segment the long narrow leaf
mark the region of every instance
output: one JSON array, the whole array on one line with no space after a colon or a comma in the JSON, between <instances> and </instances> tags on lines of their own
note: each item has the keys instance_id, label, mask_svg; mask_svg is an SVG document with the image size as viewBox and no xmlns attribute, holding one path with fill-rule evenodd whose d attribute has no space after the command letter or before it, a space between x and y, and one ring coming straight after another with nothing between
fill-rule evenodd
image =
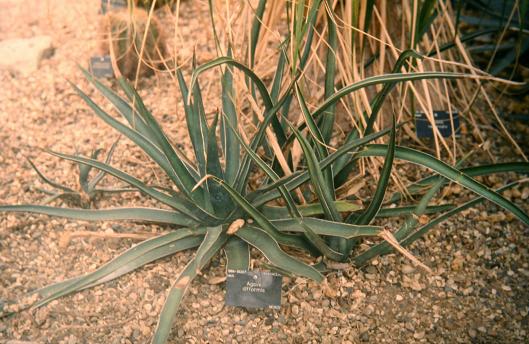
<instances>
[{"instance_id":1,"label":"long narrow leaf","mask_svg":"<svg viewBox=\"0 0 529 344\"><path fill-rule=\"evenodd\" d=\"M278 189L287 204L287 208L289 213L292 218L296 219L300 226L305 229L305 235L309 242L315 246L322 254L329 258L334 260L343 258L340 254L331 249L324 241L322 238L315 234L311 227L304 223L302 216L288 190L281 184ZM270 178L274 181L278 181L279 177L270 166L269 166L253 151L248 146L240 137L233 127L229 124L235 136L251 158L266 174Z\"/></svg>"},{"instance_id":2,"label":"long narrow leaf","mask_svg":"<svg viewBox=\"0 0 529 344\"><path fill-rule=\"evenodd\" d=\"M335 21L336 20L331 14L332 5L330 0L326 0L326 3L329 8L326 10L328 35L327 40L328 47L326 55L325 74L325 82L324 95L325 99L329 98L335 91L336 60L337 44L337 33ZM331 139L334 126L335 116L335 106L330 106L323 114L320 121L320 128L323 138L324 143L329 144Z\"/></svg>"},{"instance_id":3,"label":"long narrow leaf","mask_svg":"<svg viewBox=\"0 0 529 344\"><path fill-rule=\"evenodd\" d=\"M241 195L234 189L223 181L212 177L222 186L223 186L230 195L235 203L247 214L264 230L277 241L282 244L303 249L307 249L307 246L302 237L294 235L289 235L282 233L260 212L253 206Z\"/></svg>"},{"instance_id":4,"label":"long narrow leaf","mask_svg":"<svg viewBox=\"0 0 529 344\"><path fill-rule=\"evenodd\" d=\"M261 210L265 216L271 219L278 219L285 218L289 216L289 212L286 207L270 206L263 206ZM297 207L302 216L308 216L323 215L323 209L320 203L314 203L310 204L297 205ZM361 210L361 206L347 201L335 201L335 206L339 212L351 212Z\"/></svg>"},{"instance_id":5,"label":"long narrow leaf","mask_svg":"<svg viewBox=\"0 0 529 344\"><path fill-rule=\"evenodd\" d=\"M240 146L238 141L227 127L225 121L228 120L236 128L238 128L238 117L234 102L235 100L235 94L233 84L233 77L231 67L226 67L222 81L222 109L225 116L221 116L221 140L225 163L225 171L226 179L230 185L234 185L235 180L239 168L240 152Z\"/></svg>"},{"instance_id":6,"label":"long narrow leaf","mask_svg":"<svg viewBox=\"0 0 529 344\"><path fill-rule=\"evenodd\" d=\"M36 205L12 205L10 206L0 206L0 212L26 212L73 219L89 221L102 221L106 220L117 221L125 220L134 221L144 221L168 224L180 226L194 226L198 223L188 215L168 210L136 207L137 208L124 208L102 209L93 210L85 209L76 209L64 208Z\"/></svg>"},{"instance_id":7,"label":"long narrow leaf","mask_svg":"<svg viewBox=\"0 0 529 344\"><path fill-rule=\"evenodd\" d=\"M298 187L310 179L310 175L308 171L294 174L288 177L282 179L275 183L272 183L248 196L248 198L252 200L252 204L258 207L270 201L279 197L279 193L275 190L277 182L285 185L288 190L292 190ZM324 169L334 162L340 157L351 152L352 150L387 134L391 130L385 129L375 133L364 137L344 145L324 159L319 164L319 169Z\"/></svg>"},{"instance_id":8,"label":"long narrow leaf","mask_svg":"<svg viewBox=\"0 0 529 344\"><path fill-rule=\"evenodd\" d=\"M327 99L313 112L313 116L316 118L330 107L337 103L340 99L349 94L360 89L377 84L381 84L429 79L454 79L466 77L466 74L445 72L420 72L416 73L412 73L404 74L398 73L369 77L345 87L334 93L331 97Z\"/></svg>"},{"instance_id":9,"label":"long narrow leaf","mask_svg":"<svg viewBox=\"0 0 529 344\"><path fill-rule=\"evenodd\" d=\"M177 174L167 159L160 150L159 148L146 138L136 131L124 125L105 112L96 104L81 90L76 86L72 84L74 88L85 102L91 107L98 116L108 124L129 138L141 148L162 168L181 191L191 198L190 195L190 191L195 184L194 179L189 176L184 174L180 175Z\"/></svg>"},{"instance_id":10,"label":"long narrow leaf","mask_svg":"<svg viewBox=\"0 0 529 344\"><path fill-rule=\"evenodd\" d=\"M339 222L330 221L316 218L306 217L302 219L306 225L310 226L317 235L332 236L349 239L357 237L371 236L375 236L380 232L381 228L377 226L363 225L356 225ZM289 232L303 232L304 230L296 220L297 219L280 219L271 221L280 231Z\"/></svg>"},{"instance_id":11,"label":"long narrow leaf","mask_svg":"<svg viewBox=\"0 0 529 344\"><path fill-rule=\"evenodd\" d=\"M226 243L227 235L220 235L214 243L205 243L201 245L197 251L197 256L201 257L200 262L194 258L189 262L180 274L170 289L159 318L152 341L153 344L165 344L170 333L173 322L182 299L191 283L198 273L222 247Z\"/></svg>"},{"instance_id":12,"label":"long narrow leaf","mask_svg":"<svg viewBox=\"0 0 529 344\"><path fill-rule=\"evenodd\" d=\"M189 165L180 158L175 149L171 144L165 133L157 121L145 105L139 94L137 92L124 78L120 78L119 82L122 88L136 107L138 112L144 120L150 131L159 143L159 147L173 168L176 174L181 177L185 184L187 190L190 190L198 180L196 173L193 167ZM202 193L202 189L198 189L190 196L200 204L204 205L204 196Z\"/></svg>"},{"instance_id":13,"label":"long narrow leaf","mask_svg":"<svg viewBox=\"0 0 529 344\"><path fill-rule=\"evenodd\" d=\"M318 282L323 281L323 276L314 268L290 256L283 251L273 237L263 230L255 227L245 226L235 233L237 236L262 252L265 257L272 263L280 268L295 274L312 279Z\"/></svg>"},{"instance_id":14,"label":"long narrow leaf","mask_svg":"<svg viewBox=\"0 0 529 344\"><path fill-rule=\"evenodd\" d=\"M320 169L319 163L314 152L310 146L306 138L297 131L297 129L292 126L291 127L303 151L306 162L307 162L308 170L313 186L323 208L325 216L330 220L337 221L341 221L341 216L334 205L334 192L330 190L324 179L322 172Z\"/></svg>"},{"instance_id":15,"label":"long narrow leaf","mask_svg":"<svg viewBox=\"0 0 529 344\"><path fill-rule=\"evenodd\" d=\"M151 251L152 250L167 244L174 242L183 238L205 234L200 230L181 229L181 230L169 233L143 242L131 248L93 272L77 280L73 283L63 285L62 288L54 288L35 304L34 307L40 307L58 298L83 289L93 284L119 269L123 268L125 265Z\"/></svg>"},{"instance_id":16,"label":"long narrow leaf","mask_svg":"<svg viewBox=\"0 0 529 344\"><path fill-rule=\"evenodd\" d=\"M481 176L502 173L512 172L516 173L529 174L529 162L509 162L507 163L499 163L468 167L460 169L462 172L471 177ZM439 175L434 175L422 179L406 187L408 193L412 195L416 194L431 186L439 180L444 179L446 184L449 181ZM391 203L395 203L399 201L404 197L400 192L396 192L391 197L389 201Z\"/></svg>"},{"instance_id":17,"label":"long narrow leaf","mask_svg":"<svg viewBox=\"0 0 529 344\"><path fill-rule=\"evenodd\" d=\"M207 133L207 168L206 173L208 174L224 180L224 173L221 166L216 137L216 131L218 119L217 115ZM233 204L229 195L223 188L212 180L207 180L210 197L210 201L216 214L220 217L226 217L233 209Z\"/></svg>"},{"instance_id":18,"label":"long narrow leaf","mask_svg":"<svg viewBox=\"0 0 529 344\"><path fill-rule=\"evenodd\" d=\"M456 215L485 201L485 197L475 197L475 198L457 207L450 210L445 213L440 215L426 224L418 228L410 235L399 243L403 246L407 246L426 234L429 230L448 219ZM517 186L521 184L520 180L508 184L497 189L495 191L499 193Z\"/></svg>"},{"instance_id":19,"label":"long narrow leaf","mask_svg":"<svg viewBox=\"0 0 529 344\"><path fill-rule=\"evenodd\" d=\"M50 179L43 174L29 158L27 158L27 160L31 166L35 171L41 180L53 187L67 192L74 193L76 192L73 189L66 187Z\"/></svg>"},{"instance_id":20,"label":"long narrow leaf","mask_svg":"<svg viewBox=\"0 0 529 344\"><path fill-rule=\"evenodd\" d=\"M136 178L124 172L103 163L99 161L50 151L50 154L60 157L64 159L90 165L111 175L137 188L141 191L153 198L175 209L182 213L190 215L197 214L203 216L201 220L212 221L217 220L211 215L197 208L191 203L185 199L177 198L174 194L172 197L153 188L148 186Z\"/></svg>"},{"instance_id":21,"label":"long narrow leaf","mask_svg":"<svg viewBox=\"0 0 529 344\"><path fill-rule=\"evenodd\" d=\"M243 64L234 60L233 58L227 57L220 57L198 67L193 73L191 83L192 88L197 81L200 74L209 69L225 64L230 65L244 72L252 81L256 85L265 106L265 113L269 113L274 107L274 105L266 87L262 80L249 68ZM280 147L284 143L286 138L282 128L276 116L270 119L272 120L272 126Z\"/></svg>"},{"instance_id":22,"label":"long narrow leaf","mask_svg":"<svg viewBox=\"0 0 529 344\"><path fill-rule=\"evenodd\" d=\"M529 216L522 211L519 207L499 194L473 179L467 175L430 155L413 149L402 147L396 147L395 155L397 159L405 160L417 164L427 167L438 173L442 176L455 182L495 203L499 206L511 212L523 222L529 225ZM368 145L365 150L358 153L358 156L384 156L387 152L387 146L383 145Z\"/></svg>"},{"instance_id":23,"label":"long narrow leaf","mask_svg":"<svg viewBox=\"0 0 529 344\"><path fill-rule=\"evenodd\" d=\"M396 128L395 117L392 118L392 128L388 145L387 153L385 159L377 186L377 187L369 205L359 218L355 220L355 224L369 224L375 217L380 209L383 202L384 198L391 174L395 154L396 140Z\"/></svg>"},{"instance_id":24,"label":"long narrow leaf","mask_svg":"<svg viewBox=\"0 0 529 344\"><path fill-rule=\"evenodd\" d=\"M229 237L229 239L224 249L226 254L227 264L227 270L231 270L248 271L250 266L250 248L248 244L242 240L235 236Z\"/></svg>"}]
</instances>

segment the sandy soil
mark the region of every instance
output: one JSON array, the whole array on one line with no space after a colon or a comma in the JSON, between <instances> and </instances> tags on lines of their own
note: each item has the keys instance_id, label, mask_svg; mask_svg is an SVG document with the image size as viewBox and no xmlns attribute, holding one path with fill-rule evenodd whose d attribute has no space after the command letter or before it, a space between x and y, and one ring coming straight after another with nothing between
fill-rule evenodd
<instances>
[{"instance_id":1,"label":"sandy soil","mask_svg":"<svg viewBox=\"0 0 529 344\"><path fill-rule=\"evenodd\" d=\"M401 256L393 255L377 259L362 270L351 269L329 275L328 288L302 279L285 279L283 286L283 305L280 310L248 310L224 306L224 284L208 285L209 278L224 274L224 257L218 257L192 287L175 322L170 343L267 343L271 342L300 343L410 343L421 342L444 343L521 343L529 340L529 229L510 217L497 214L495 207L488 205L470 211L444 224L412 247L412 252L435 271L431 276L416 270ZM95 148L109 148L118 135L94 116L74 93L66 80L77 83L101 104L101 97L88 88L75 64L85 65L97 46L98 1L34 0L0 0L0 39L47 34L52 36L56 49L53 57L44 61L39 71L29 78L0 71L0 204L36 203L45 198L34 189L42 185L24 158L29 156L46 174L75 187L75 168L70 164L50 157L38 149L44 147L59 151L88 153ZM0 320L0 343L145 343L152 334L168 286L189 259L191 252L186 252L147 266L116 281L56 301L38 310L28 311ZM0 301L14 299L29 291L94 269L132 245L133 240L86 237L76 237L65 243L61 241L65 233L88 231L108 233L154 233L164 228L136 223L91 223L52 219L44 216L0 214ZM173 138L185 138L183 114L174 84L164 75L142 80L140 85L145 101ZM156 181L159 173L130 142L122 139L115 155L114 164L144 180ZM207 12L204 2L184 2L183 33L191 42L207 20ZM118 197L104 197L96 203L99 208L124 205L148 205L152 202L137 194L128 194ZM513 199L528 210L527 201L520 198L524 189L512 193ZM208 44L201 44L197 53L204 58L212 54ZM455 193L452 197L458 200L467 199L467 193ZM497 147L498 151L509 155L510 148ZM184 146L190 146L185 139L177 139ZM502 179L485 180L493 185Z\"/></svg>"}]
</instances>

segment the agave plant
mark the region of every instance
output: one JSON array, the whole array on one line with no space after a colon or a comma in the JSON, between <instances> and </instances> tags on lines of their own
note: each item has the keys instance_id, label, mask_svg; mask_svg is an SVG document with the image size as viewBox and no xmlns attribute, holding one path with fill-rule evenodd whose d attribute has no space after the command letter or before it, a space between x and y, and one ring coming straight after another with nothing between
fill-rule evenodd
<instances>
[{"instance_id":1,"label":"agave plant","mask_svg":"<svg viewBox=\"0 0 529 344\"><path fill-rule=\"evenodd\" d=\"M170 231L135 245L93 272L36 290L17 303L4 306L3 315L31 306L39 307L63 296L110 281L158 259L189 249L196 249L196 253L170 287L152 341L161 344L167 340L180 303L192 281L214 256L222 252L227 256L227 269L248 270L251 247L261 252L271 267L283 273L305 277L319 282L324 280L325 261L350 261L358 267L376 255L390 253L393 247L410 244L439 222L484 200L488 200L511 212L527 225L529 218L518 206L471 177L506 171L529 172L529 163L517 163L465 168L452 167L426 153L396 145L398 124L393 120L391 127L374 133L374 122L387 95L397 83L432 78L459 79L463 74L433 72L397 74L407 59L420 57L416 52L403 52L394 69L395 73L368 78L334 91L332 86L326 89L324 101L312 112L307 106L299 73L286 85L282 77L287 61L286 54L281 54L270 90L251 68L228 56L219 58L194 69L189 85L179 69L176 73L182 95L188 131L195 157L191 161L175 146L133 87L123 78L118 83L126 99L84 71L86 78L113 104L124 122L107 113L74 84L73 87L98 117L140 147L167 176L171 183L169 187L153 187L134 176L96 159L49 151L54 156L97 169L116 178L160 203L165 208L117 208L93 210L64 208L39 205L0 205L0 212L29 212L82 220L131 220L168 224ZM336 103L349 93L377 84L385 85L372 101L374 111L366 119L367 124L362 132L352 131L338 147L330 146ZM412 192L428 189L418 203L411 206L395 208L388 206L386 194L395 158L431 169L434 175L409 187ZM345 182L360 158L382 156L385 161L374 193L364 207L337 198L335 189ZM263 104L263 118L248 143L241 137L239 117L234 101L233 69L244 72L253 97ZM222 110L208 124L198 80L202 72L223 66L222 85ZM429 203L438 190L450 180L478 194L477 198L457 207L448 205L434 206ZM380 216L406 216L405 224L391 235L387 229L371 224ZM288 117L292 100L297 100L304 120L299 126L289 122ZM296 140L303 151L302 161L294 171L291 146ZM429 224L418 227L417 216L434 212L444 212ZM358 243L365 237L384 238L362 252L357 252ZM334 78L333 58L328 56L326 81L331 85ZM325 259L316 264L308 264L299 255L304 253ZM301 71L308 55L302 53L296 63ZM388 135L388 144L371 143ZM287 254L285 247L296 248L297 255ZM403 197L394 193L388 200L395 202ZM251 178L255 170L265 178ZM285 161L291 172L285 173ZM308 38L312 27L307 25Z\"/></svg>"},{"instance_id":2,"label":"agave plant","mask_svg":"<svg viewBox=\"0 0 529 344\"><path fill-rule=\"evenodd\" d=\"M58 199L69 201L84 208L88 208L99 196L105 193L116 193L136 191L136 189L124 187L116 188L98 187L99 183L104 179L106 172L102 171L98 171L92 179L89 179L92 166L77 163L79 174L78 179L79 189L77 190L53 180L40 171L31 159L27 158L27 160L42 182L49 185L56 190L51 190L40 188L35 188L39 191L50 196L41 202L43 204L48 204ZM105 164L109 164L118 141L116 141L109 150L105 159ZM91 155L91 159L97 160L103 149L95 149Z\"/></svg>"}]
</instances>

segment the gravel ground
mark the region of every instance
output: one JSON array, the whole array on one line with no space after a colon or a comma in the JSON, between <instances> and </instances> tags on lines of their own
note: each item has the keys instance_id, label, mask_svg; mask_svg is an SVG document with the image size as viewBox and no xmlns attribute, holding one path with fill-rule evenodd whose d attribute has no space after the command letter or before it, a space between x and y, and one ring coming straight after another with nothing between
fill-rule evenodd
<instances>
[{"instance_id":1,"label":"gravel ground","mask_svg":"<svg viewBox=\"0 0 529 344\"><path fill-rule=\"evenodd\" d=\"M377 259L361 270L352 269L330 274L326 285L317 285L302 279L285 279L283 285L283 305L280 310L249 310L224 306L224 284L209 284L211 277L224 275L224 258L218 257L192 286L174 326L171 343L205 342L248 343L282 342L291 343L420 343L521 343L529 340L529 277L528 228L489 205L469 211L439 227L411 247L412 252L433 270L431 276L418 271L398 254ZM46 34L52 35L56 49L54 57L44 61L36 74L29 78L0 71L0 199L2 204L36 203L45 197L34 189L42 185L24 157L31 157L46 174L75 186L74 166L45 155L37 148L46 147L59 151L88 153L94 148L108 148L117 138L116 133L99 121L74 94L66 78L89 90L75 63L85 64L97 45L97 1L27 1L0 0L0 39ZM141 269L118 280L53 302L42 308L0 320L0 343L145 343L152 334L168 286L192 254L184 252ZM164 228L133 223L91 223L52 219L44 216L1 214L0 219L0 300L14 299L28 291L92 270L132 245L132 239L81 237L64 240L66 232L96 231L111 235L115 233L156 233ZM172 137L185 138L182 113L173 83L163 75L141 81L142 94ZM156 181L159 174L155 167L145 163L145 156L126 140L121 140L115 155L115 165L148 181ZM191 37L200 30L199 18L208 16L203 3L184 2L183 37ZM117 197L104 197L95 206L148 205L150 201L134 193ZM528 188L512 191L509 196L527 210ZM447 199L463 200L469 196L453 187ZM198 48L199 58L212 56L207 44ZM492 146L507 159L512 149ZM518 126L518 135L528 137L527 126ZM485 180L492 185L505 181L497 177ZM186 147L187 141L182 139L178 142ZM98 94L88 91L100 102Z\"/></svg>"}]
</instances>

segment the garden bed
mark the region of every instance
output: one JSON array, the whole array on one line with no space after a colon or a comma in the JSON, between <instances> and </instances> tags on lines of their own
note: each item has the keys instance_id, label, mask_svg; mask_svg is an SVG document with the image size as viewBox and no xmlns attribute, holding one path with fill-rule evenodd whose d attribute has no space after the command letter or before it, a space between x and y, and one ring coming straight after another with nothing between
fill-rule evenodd
<instances>
[{"instance_id":1,"label":"garden bed","mask_svg":"<svg viewBox=\"0 0 529 344\"><path fill-rule=\"evenodd\" d=\"M292 342L297 343L371 342L376 343L444 342L509 343L528 341L529 335L529 228L487 203L446 222L410 247L413 254L434 271L432 275L416 269L401 255L391 255L378 258L362 269L347 269L329 274L327 284L319 285L301 278L284 278L281 310L249 310L224 306L225 286L214 277L224 276L225 258L214 259L209 270L194 282L177 318L170 342L211 342L244 343ZM0 39L46 34L53 37L55 55L44 61L38 71L29 77L0 71L0 199L2 204L34 203L45 198L34 189L42 185L25 158L30 157L46 174L75 186L75 166L50 157L38 149L44 147L57 151L89 154L92 148L109 148L118 135L96 118L73 91L66 79L80 85L101 104L103 99L89 88L76 64L85 64L97 46L97 1L25 1L23 5L15 1L0 0ZM26 311L0 320L0 342L14 343L18 340L36 343L144 343L151 337L169 286L192 255L186 252L147 266L117 280L53 302L37 310ZM144 235L166 230L160 226L123 222L92 223L51 218L45 216L4 214L0 215L0 300L9 300L48 284L91 271L135 243L133 239L116 238L119 234L134 233ZM184 114L175 84L166 74L140 81L141 95L173 139L185 137ZM144 154L124 138L119 144L113 159L115 165L144 180L156 181L160 173L155 166L147 163ZM183 35L193 40L197 33L206 38L198 18L207 18L207 4L184 1L181 22ZM149 200L135 192L118 196L106 196L95 202L98 208L125 205L150 205ZM494 138L492 148L502 160L518 159L504 141ZM511 192L512 199L528 213L527 189L522 187ZM198 44L199 61L214 57L212 46ZM461 202L470 195L455 188L445 200ZM529 135L527 125L514 124L512 128L520 138ZM492 186L510 176L483 180ZM177 139L184 149L191 149L185 140ZM86 231L104 234L99 236L86 235Z\"/></svg>"}]
</instances>

